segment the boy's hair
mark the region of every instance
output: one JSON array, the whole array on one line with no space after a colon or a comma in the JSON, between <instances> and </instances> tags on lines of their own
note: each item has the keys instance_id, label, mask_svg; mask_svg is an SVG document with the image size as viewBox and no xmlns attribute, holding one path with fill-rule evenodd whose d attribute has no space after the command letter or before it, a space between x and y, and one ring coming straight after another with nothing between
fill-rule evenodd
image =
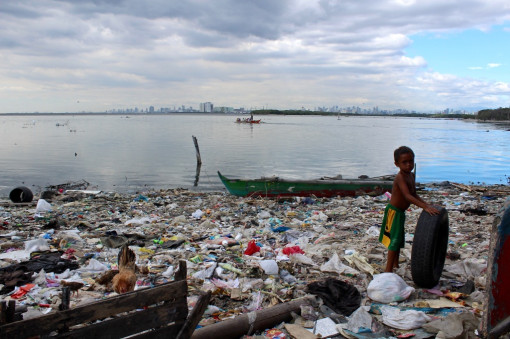
<instances>
[{"instance_id":1,"label":"boy's hair","mask_svg":"<svg viewBox=\"0 0 510 339\"><path fill-rule=\"evenodd\" d=\"M394 153L394 161L397 162L398 162L400 156L407 153L411 153L413 157L413 159L415 155L412 149L406 146L401 146L395 150Z\"/></svg>"}]
</instances>

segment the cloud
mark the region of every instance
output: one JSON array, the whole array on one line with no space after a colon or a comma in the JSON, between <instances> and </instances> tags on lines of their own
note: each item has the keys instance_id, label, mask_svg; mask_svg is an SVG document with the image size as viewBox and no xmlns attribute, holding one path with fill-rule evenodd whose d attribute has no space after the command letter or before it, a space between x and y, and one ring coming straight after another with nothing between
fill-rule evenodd
<instances>
[{"instance_id":1,"label":"cloud","mask_svg":"<svg viewBox=\"0 0 510 339\"><path fill-rule=\"evenodd\" d=\"M74 110L75 97L81 97L81 109L103 111L115 105L192 105L197 107L199 102L212 101L220 105L237 106L260 106L260 102L279 108L351 104L366 102L389 108L406 106L410 109L427 110L452 105L447 102L468 101L480 93L482 86L493 89L486 104L494 104L494 98L509 101L503 85L430 72L423 57L410 58L402 51L413 42L408 37L421 32L440 33L471 28L486 29L510 19L510 4L503 0L427 1L396 0L347 2L338 0L266 0L252 1L222 0L214 1L198 0L190 1L86 0L82 1L26 0L22 1L8 1L0 7L0 52L2 59L0 66L0 80L4 87L0 94L0 100L8 100L1 110L16 111L43 111ZM502 65L491 62L487 67L494 68Z\"/></svg>"},{"instance_id":2,"label":"cloud","mask_svg":"<svg viewBox=\"0 0 510 339\"><path fill-rule=\"evenodd\" d=\"M496 63L488 63L486 67L476 66L468 67L468 69L473 70L485 70L495 68L502 66L502 64Z\"/></svg>"},{"instance_id":3,"label":"cloud","mask_svg":"<svg viewBox=\"0 0 510 339\"><path fill-rule=\"evenodd\" d=\"M502 65L498 63L490 63L488 64L487 65L488 68L494 68L499 67Z\"/></svg>"}]
</instances>

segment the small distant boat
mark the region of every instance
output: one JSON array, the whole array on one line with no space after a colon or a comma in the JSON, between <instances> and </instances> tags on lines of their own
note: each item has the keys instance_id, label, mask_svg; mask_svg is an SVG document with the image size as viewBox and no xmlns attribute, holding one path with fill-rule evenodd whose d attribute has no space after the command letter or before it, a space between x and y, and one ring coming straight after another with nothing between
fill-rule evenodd
<instances>
[{"instance_id":1,"label":"small distant boat","mask_svg":"<svg viewBox=\"0 0 510 339\"><path fill-rule=\"evenodd\" d=\"M259 196L264 197L291 197L296 196L305 197L309 196L324 197L343 196L376 195L380 195L386 192L391 192L394 176L386 176L371 178L363 176L357 179L343 179L338 177L330 178L324 178L312 180L288 180L275 177L255 179L230 179L224 176L218 171L219 177L227 189L232 195L244 197L255 197Z\"/></svg>"},{"instance_id":2,"label":"small distant boat","mask_svg":"<svg viewBox=\"0 0 510 339\"><path fill-rule=\"evenodd\" d=\"M236 123L244 123L255 124L259 124L261 121L261 119L257 120L251 120L247 118L243 119L239 118L237 118Z\"/></svg>"}]
</instances>

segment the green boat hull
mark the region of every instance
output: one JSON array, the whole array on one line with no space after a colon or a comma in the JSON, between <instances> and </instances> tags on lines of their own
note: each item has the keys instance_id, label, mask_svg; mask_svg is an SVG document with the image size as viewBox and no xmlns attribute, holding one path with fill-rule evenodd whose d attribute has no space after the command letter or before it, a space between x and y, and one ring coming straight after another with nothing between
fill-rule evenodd
<instances>
[{"instance_id":1,"label":"green boat hull","mask_svg":"<svg viewBox=\"0 0 510 339\"><path fill-rule=\"evenodd\" d=\"M265 178L249 180L239 179L229 179L222 175L218 170L218 175L230 194L242 197L293 197L297 196L304 197L310 196L323 197L345 196L374 195L380 195L386 192L391 192L393 181L387 178L379 179L370 178L364 179L329 179L307 180L287 180L276 178Z\"/></svg>"}]
</instances>

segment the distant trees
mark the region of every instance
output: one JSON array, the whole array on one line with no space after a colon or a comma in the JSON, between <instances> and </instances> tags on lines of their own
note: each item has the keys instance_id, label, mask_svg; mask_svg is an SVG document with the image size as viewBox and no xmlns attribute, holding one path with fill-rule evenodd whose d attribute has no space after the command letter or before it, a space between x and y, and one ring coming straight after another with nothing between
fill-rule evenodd
<instances>
[{"instance_id":1,"label":"distant trees","mask_svg":"<svg viewBox=\"0 0 510 339\"><path fill-rule=\"evenodd\" d=\"M501 107L497 109L487 109L479 111L477 115L477 119L482 120L510 120L510 108L501 108Z\"/></svg>"}]
</instances>

